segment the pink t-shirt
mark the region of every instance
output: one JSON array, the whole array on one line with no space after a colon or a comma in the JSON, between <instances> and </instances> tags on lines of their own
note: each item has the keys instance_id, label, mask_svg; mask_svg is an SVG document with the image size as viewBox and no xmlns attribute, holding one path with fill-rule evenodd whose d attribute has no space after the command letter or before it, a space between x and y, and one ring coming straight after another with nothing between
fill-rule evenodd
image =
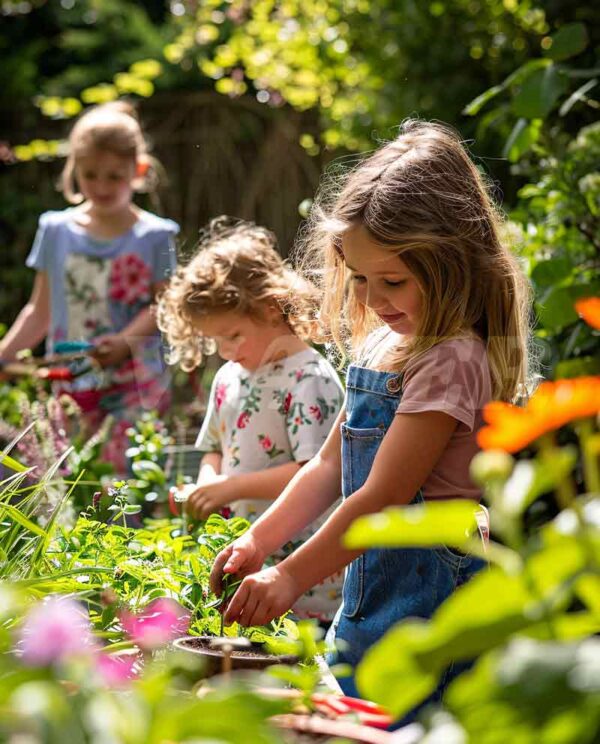
<instances>
[{"instance_id":1,"label":"pink t-shirt","mask_svg":"<svg viewBox=\"0 0 600 744\"><path fill-rule=\"evenodd\" d=\"M396 413L413 413L427 411L442 411L456 419L458 424L446 448L422 487L423 497L428 498L441 498L459 497L479 500L482 492L469 478L469 462L479 450L476 440L477 431L483 424L482 409L491 399L491 380L485 344L478 338L466 337L441 342L407 364L403 377L402 397Z\"/></svg>"}]
</instances>

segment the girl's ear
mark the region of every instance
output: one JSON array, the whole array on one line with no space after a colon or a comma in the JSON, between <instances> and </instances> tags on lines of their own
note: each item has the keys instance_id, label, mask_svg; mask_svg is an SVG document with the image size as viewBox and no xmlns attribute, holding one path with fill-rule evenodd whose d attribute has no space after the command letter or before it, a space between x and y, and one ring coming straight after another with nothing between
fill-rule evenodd
<instances>
[{"instance_id":1,"label":"girl's ear","mask_svg":"<svg viewBox=\"0 0 600 744\"><path fill-rule=\"evenodd\" d=\"M147 175L150 165L148 161L144 160L138 160L136 164L136 178L143 178Z\"/></svg>"},{"instance_id":2,"label":"girl's ear","mask_svg":"<svg viewBox=\"0 0 600 744\"><path fill-rule=\"evenodd\" d=\"M282 313L280 307L277 305L268 304L264 310L264 317L265 321L271 325L276 326L281 322L282 318Z\"/></svg>"}]
</instances>

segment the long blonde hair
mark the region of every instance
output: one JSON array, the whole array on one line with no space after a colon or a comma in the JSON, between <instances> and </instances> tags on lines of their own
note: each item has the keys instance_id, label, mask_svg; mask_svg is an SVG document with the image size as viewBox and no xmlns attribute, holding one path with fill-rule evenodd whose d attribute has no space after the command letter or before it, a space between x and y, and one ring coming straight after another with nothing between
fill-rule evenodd
<instances>
[{"instance_id":1,"label":"long blonde hair","mask_svg":"<svg viewBox=\"0 0 600 744\"><path fill-rule=\"evenodd\" d=\"M162 168L157 160L149 154L147 141L144 135L134 107L126 101L115 101L90 108L83 113L72 128L68 141L68 155L59 180L59 186L68 202L75 204L80 203L84 197L77 191L75 169L78 159L89 156L95 152L109 152L126 160L144 165L145 172L134 179L133 185L135 190L147 192L156 188Z\"/></svg>"},{"instance_id":2,"label":"long blonde hair","mask_svg":"<svg viewBox=\"0 0 600 744\"><path fill-rule=\"evenodd\" d=\"M516 258L502 239L503 220L487 190L483 177L471 160L457 133L447 125L409 120L402 125L400 135L363 160L341 178L336 173L321 190L300 243L304 267L323 290L321 323L344 355L355 354L371 331L382 324L379 318L355 297L341 251L341 236L348 230L363 224L372 240L400 256L416 279L424 297L421 325L405 346L394 351L384 362L390 369L401 371L409 360L440 341L475 332L486 344L491 375L493 397L508 401L525 394L528 377L530 287Z\"/></svg>"},{"instance_id":3,"label":"long blonde hair","mask_svg":"<svg viewBox=\"0 0 600 744\"><path fill-rule=\"evenodd\" d=\"M186 371L190 371L200 364L204 355L215 352L214 340L200 336L193 322L209 314L232 311L262 320L268 306L276 307L292 332L303 340L309 340L314 333L319 299L316 288L287 265L276 250L276 239L273 233L250 222L224 217L213 219L202 233L197 251L187 265L181 265L159 297L157 317L159 329L165 333L170 348L169 363L178 363Z\"/></svg>"}]
</instances>

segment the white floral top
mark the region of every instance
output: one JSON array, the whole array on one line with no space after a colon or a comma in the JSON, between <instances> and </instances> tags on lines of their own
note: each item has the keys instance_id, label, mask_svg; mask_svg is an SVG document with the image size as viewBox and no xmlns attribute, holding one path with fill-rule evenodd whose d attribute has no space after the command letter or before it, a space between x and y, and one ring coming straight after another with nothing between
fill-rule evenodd
<instances>
[{"instance_id":1,"label":"white floral top","mask_svg":"<svg viewBox=\"0 0 600 744\"><path fill-rule=\"evenodd\" d=\"M218 452L223 455L221 473L228 475L255 472L292 461L303 463L315 455L325 440L343 404L343 389L334 368L314 349L307 349L282 360L267 364L252 372L233 362L228 362L219 369L213 382L206 416L195 445L201 452ZM314 588L301 598L293 609L297 616L331 620L340 604L342 577L340 573ZM231 504L233 513L253 521L269 507L269 500L243 500ZM308 539L330 514L331 509L309 528L298 535L274 557L279 561Z\"/></svg>"}]
</instances>

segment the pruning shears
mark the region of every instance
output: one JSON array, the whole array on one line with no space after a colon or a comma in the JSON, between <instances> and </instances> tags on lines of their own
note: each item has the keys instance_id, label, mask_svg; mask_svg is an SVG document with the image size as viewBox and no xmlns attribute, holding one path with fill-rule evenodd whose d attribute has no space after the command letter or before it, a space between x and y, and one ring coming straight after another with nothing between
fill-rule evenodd
<instances>
[{"instance_id":1,"label":"pruning shears","mask_svg":"<svg viewBox=\"0 0 600 744\"><path fill-rule=\"evenodd\" d=\"M32 357L19 361L0 362L0 372L8 376L20 377L25 376L54 381L70 381L90 371L94 365L92 358L88 363L75 364L75 362L91 357L96 348L92 343L84 341L66 341L55 344L54 353L46 357Z\"/></svg>"}]
</instances>

